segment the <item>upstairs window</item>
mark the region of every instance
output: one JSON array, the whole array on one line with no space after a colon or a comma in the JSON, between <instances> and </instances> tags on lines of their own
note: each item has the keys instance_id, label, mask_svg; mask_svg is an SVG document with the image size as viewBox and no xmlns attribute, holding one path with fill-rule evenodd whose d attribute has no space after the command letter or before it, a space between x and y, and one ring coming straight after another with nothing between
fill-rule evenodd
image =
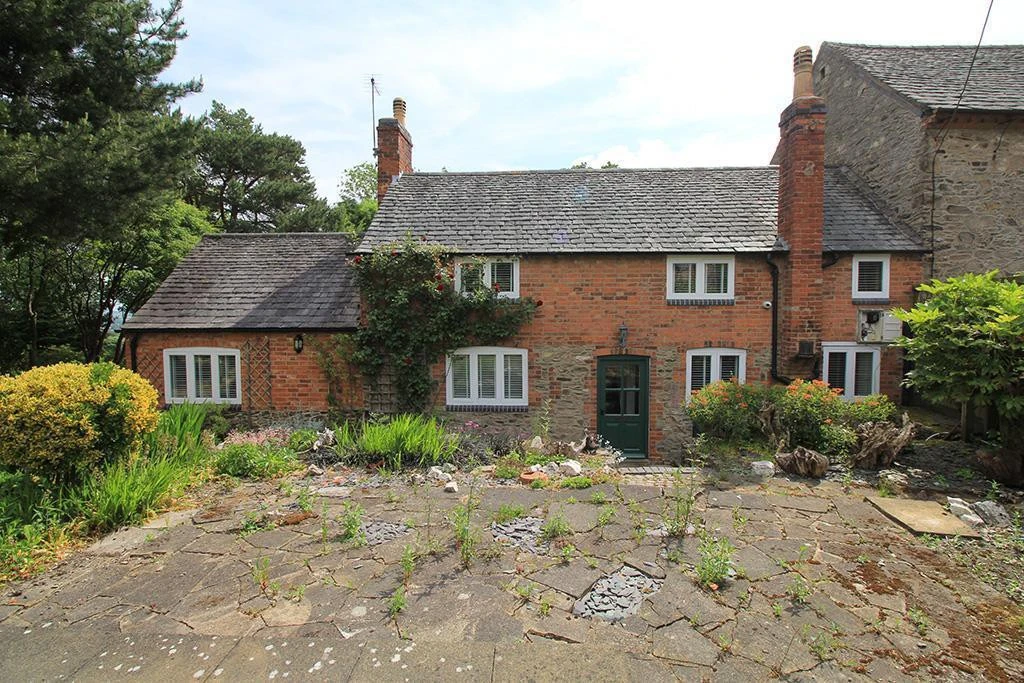
<instances>
[{"instance_id":1,"label":"upstairs window","mask_svg":"<svg viewBox=\"0 0 1024 683\"><path fill-rule=\"evenodd\" d=\"M822 377L832 388L841 390L841 396L848 400L864 397L878 392L880 375L879 349L856 344L832 343L822 343L823 351L823 360Z\"/></svg>"},{"instance_id":2,"label":"upstairs window","mask_svg":"<svg viewBox=\"0 0 1024 683\"><path fill-rule=\"evenodd\" d=\"M889 255L854 255L853 260L853 270L852 290L854 299L885 300L889 299L889 287L890 259Z\"/></svg>"},{"instance_id":3,"label":"upstairs window","mask_svg":"<svg viewBox=\"0 0 1024 683\"><path fill-rule=\"evenodd\" d=\"M455 269L455 280L459 292L468 293L484 288L495 289L500 297L507 298L519 298L519 260L513 259L487 258L489 259L467 260L457 262Z\"/></svg>"},{"instance_id":4,"label":"upstairs window","mask_svg":"<svg viewBox=\"0 0 1024 683\"><path fill-rule=\"evenodd\" d=\"M692 394L707 385L717 381L728 381L735 380L740 383L745 383L746 350L741 349L719 348L701 348L687 351L687 402Z\"/></svg>"},{"instance_id":5,"label":"upstairs window","mask_svg":"<svg viewBox=\"0 0 1024 683\"><path fill-rule=\"evenodd\" d=\"M203 402L241 404L240 393L239 351L235 349L217 348L179 348L164 350L165 403Z\"/></svg>"},{"instance_id":6,"label":"upstairs window","mask_svg":"<svg viewBox=\"0 0 1024 683\"><path fill-rule=\"evenodd\" d=\"M449 406L469 405L492 406L526 406L528 401L527 372L527 351L523 349L492 347L473 347L456 350L448 358L446 373L446 401Z\"/></svg>"},{"instance_id":7,"label":"upstairs window","mask_svg":"<svg viewBox=\"0 0 1024 683\"><path fill-rule=\"evenodd\" d=\"M734 298L734 256L672 256L667 258L667 299L671 301L692 301L697 302L704 300L713 302L730 301Z\"/></svg>"}]
</instances>

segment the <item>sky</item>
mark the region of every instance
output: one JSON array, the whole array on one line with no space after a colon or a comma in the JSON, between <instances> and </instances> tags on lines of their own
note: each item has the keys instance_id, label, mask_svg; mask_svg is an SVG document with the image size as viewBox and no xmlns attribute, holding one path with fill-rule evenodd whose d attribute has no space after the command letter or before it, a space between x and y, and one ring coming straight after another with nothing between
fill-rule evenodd
<instances>
[{"instance_id":1,"label":"sky","mask_svg":"<svg viewBox=\"0 0 1024 683\"><path fill-rule=\"evenodd\" d=\"M596 167L607 161L630 167L743 166L768 164L776 145L778 116L792 96L792 51L805 43L816 51L822 41L904 45L977 43L989 0L644 1L478 0L375 1L347 0L186 0L182 14L188 35L165 79L203 78L204 90L179 102L185 113L200 116L214 99L233 109L245 108L266 131L289 135L303 142L319 194L334 202L344 169L372 159L371 74L378 82L377 117L390 116L394 96L408 101L407 127L413 139L413 167L419 171L479 171L562 168L583 160ZM983 44L1024 43L1024 1L995 0Z\"/></svg>"}]
</instances>

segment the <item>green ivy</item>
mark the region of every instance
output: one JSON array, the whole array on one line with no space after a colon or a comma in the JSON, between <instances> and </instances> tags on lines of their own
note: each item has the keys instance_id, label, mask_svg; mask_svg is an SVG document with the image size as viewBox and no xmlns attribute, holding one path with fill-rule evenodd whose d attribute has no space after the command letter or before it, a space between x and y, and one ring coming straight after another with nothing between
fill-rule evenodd
<instances>
[{"instance_id":1,"label":"green ivy","mask_svg":"<svg viewBox=\"0 0 1024 683\"><path fill-rule=\"evenodd\" d=\"M495 290L480 290L466 296L456 292L453 280L453 253L438 247L425 245L408 238L403 242L376 248L372 253L354 256L351 260L364 305L364 321L353 337L352 361L372 382L387 368L393 369L399 411L421 411L430 404L435 384L430 372L431 366L456 349L467 346L492 345L516 335L522 326L531 320L540 303L528 298L510 299L500 297Z\"/></svg>"}]
</instances>

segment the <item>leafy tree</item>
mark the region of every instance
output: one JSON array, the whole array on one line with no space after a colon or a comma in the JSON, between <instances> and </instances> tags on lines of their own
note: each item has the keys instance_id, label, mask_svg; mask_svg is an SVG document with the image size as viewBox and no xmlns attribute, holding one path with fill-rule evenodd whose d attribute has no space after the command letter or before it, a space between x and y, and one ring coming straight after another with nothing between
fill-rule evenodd
<instances>
[{"instance_id":1,"label":"leafy tree","mask_svg":"<svg viewBox=\"0 0 1024 683\"><path fill-rule=\"evenodd\" d=\"M243 109L232 111L219 102L214 102L199 134L197 168L187 187L187 198L208 213L210 222L228 232L270 232L278 230L285 214L308 207L316 201L315 188L305 161L305 149L300 142L289 136L262 132L262 127Z\"/></svg>"},{"instance_id":2,"label":"leafy tree","mask_svg":"<svg viewBox=\"0 0 1024 683\"><path fill-rule=\"evenodd\" d=\"M582 161L569 166L570 170L587 170L592 168L588 161ZM619 168L618 164L609 160L599 167L602 169L610 169Z\"/></svg>"},{"instance_id":3,"label":"leafy tree","mask_svg":"<svg viewBox=\"0 0 1024 683\"><path fill-rule=\"evenodd\" d=\"M1011 280L1000 280L994 271L983 275L970 274L941 281L935 280L918 288L929 297L908 311L899 309L895 315L910 325L912 335L901 339L899 343L915 366L906 381L928 399L938 402L994 406L999 416L1005 466L1020 474L1024 455L1024 286Z\"/></svg>"},{"instance_id":4,"label":"leafy tree","mask_svg":"<svg viewBox=\"0 0 1024 683\"><path fill-rule=\"evenodd\" d=\"M371 162L363 162L345 170L339 188L342 199L349 199L359 202L366 200L371 200L376 203L378 180L377 167Z\"/></svg>"},{"instance_id":5,"label":"leafy tree","mask_svg":"<svg viewBox=\"0 0 1024 683\"><path fill-rule=\"evenodd\" d=\"M148 0L22 0L0 4L0 212L0 236L7 245L24 246L41 237L61 239L97 238L119 233L122 226L165 202L164 193L174 188L187 165L195 124L170 108L177 99L200 88L199 82L163 83L157 79L174 57L177 42L185 35L179 15L182 0L174 0L164 9L154 9Z\"/></svg>"}]
</instances>

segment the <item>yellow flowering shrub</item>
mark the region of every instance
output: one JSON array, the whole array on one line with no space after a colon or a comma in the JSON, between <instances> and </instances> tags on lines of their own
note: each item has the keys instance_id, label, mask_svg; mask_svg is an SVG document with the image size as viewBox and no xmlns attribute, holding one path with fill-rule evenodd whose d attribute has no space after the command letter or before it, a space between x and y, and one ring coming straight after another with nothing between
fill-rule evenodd
<instances>
[{"instance_id":1,"label":"yellow flowering shrub","mask_svg":"<svg viewBox=\"0 0 1024 683\"><path fill-rule=\"evenodd\" d=\"M158 420L158 394L149 382L135 373L110 363L91 364L60 363L55 365L34 368L16 376L0 376L0 464L44 476L54 481L72 483L97 466L130 455L142 436L155 428Z\"/></svg>"}]
</instances>

